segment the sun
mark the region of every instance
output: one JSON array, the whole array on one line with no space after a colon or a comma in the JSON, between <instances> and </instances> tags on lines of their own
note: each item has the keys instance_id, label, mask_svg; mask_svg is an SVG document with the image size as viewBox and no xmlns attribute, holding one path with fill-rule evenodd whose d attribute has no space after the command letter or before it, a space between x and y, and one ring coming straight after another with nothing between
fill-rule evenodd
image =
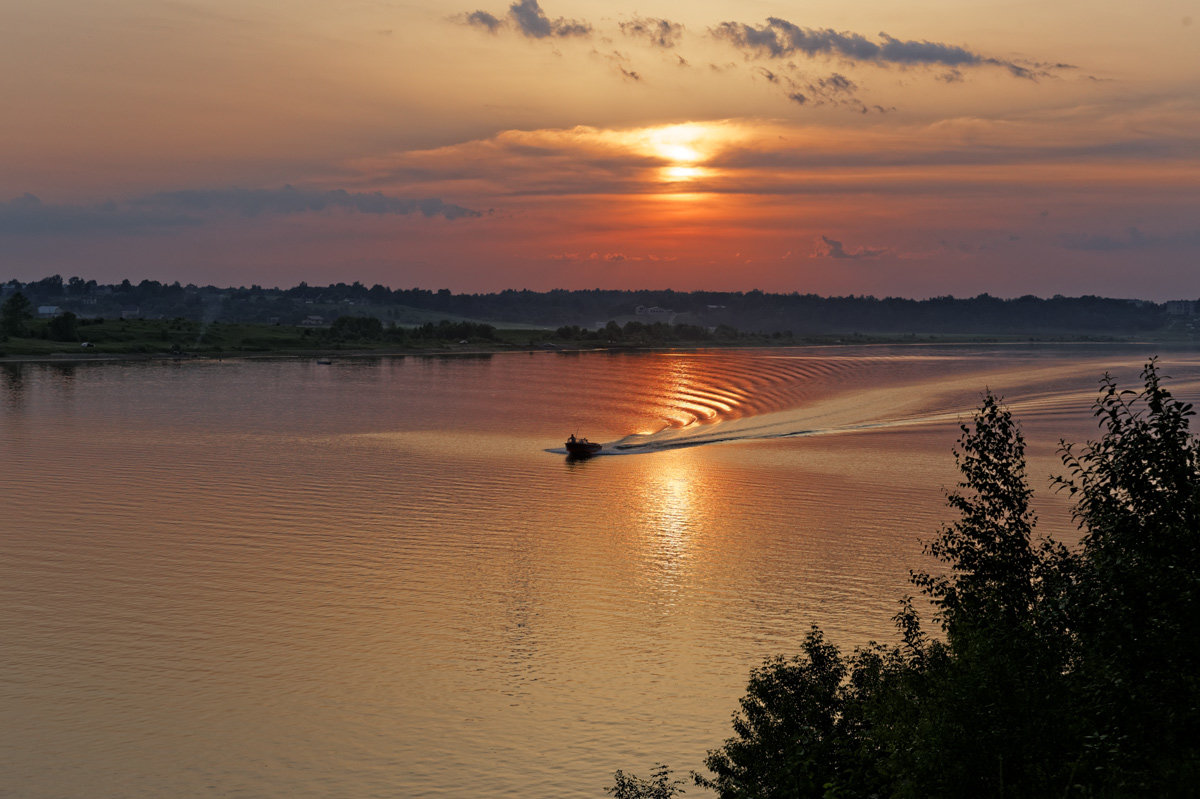
<instances>
[{"instance_id":1,"label":"sun","mask_svg":"<svg viewBox=\"0 0 1200 799\"><path fill-rule=\"evenodd\" d=\"M694 180L704 175L707 171L700 165L709 157L714 132L702 124L689 122L647 129L643 134L643 147L648 154L667 162L658 170L662 182L676 183Z\"/></svg>"},{"instance_id":2,"label":"sun","mask_svg":"<svg viewBox=\"0 0 1200 799\"><path fill-rule=\"evenodd\" d=\"M722 171L717 160L721 154L751 138L754 132L727 120L711 121L690 121L671 124L597 132L603 144L617 147L638 159L637 169L663 197L697 199L708 193L702 186L701 181L722 178Z\"/></svg>"},{"instance_id":3,"label":"sun","mask_svg":"<svg viewBox=\"0 0 1200 799\"><path fill-rule=\"evenodd\" d=\"M656 145L656 149L659 155L675 162L692 163L700 160L704 157L698 150L691 146L683 144L662 143Z\"/></svg>"},{"instance_id":4,"label":"sun","mask_svg":"<svg viewBox=\"0 0 1200 799\"><path fill-rule=\"evenodd\" d=\"M660 174L664 180L670 182L677 182L694 180L704 175L708 171L701 167L678 165L662 167Z\"/></svg>"}]
</instances>

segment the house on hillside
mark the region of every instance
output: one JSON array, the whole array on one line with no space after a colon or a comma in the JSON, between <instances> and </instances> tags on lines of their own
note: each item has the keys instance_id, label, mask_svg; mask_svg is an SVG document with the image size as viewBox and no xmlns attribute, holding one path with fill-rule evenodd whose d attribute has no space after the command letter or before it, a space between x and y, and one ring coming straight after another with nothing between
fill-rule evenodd
<instances>
[{"instance_id":1,"label":"house on hillside","mask_svg":"<svg viewBox=\"0 0 1200 799\"><path fill-rule=\"evenodd\" d=\"M635 315L646 318L647 322L661 322L670 323L676 315L674 311L656 306L649 307L640 305L635 308Z\"/></svg>"},{"instance_id":2,"label":"house on hillside","mask_svg":"<svg viewBox=\"0 0 1200 799\"><path fill-rule=\"evenodd\" d=\"M62 313L60 306L48 305L37 306L37 314L39 318L47 319L56 317Z\"/></svg>"}]
</instances>

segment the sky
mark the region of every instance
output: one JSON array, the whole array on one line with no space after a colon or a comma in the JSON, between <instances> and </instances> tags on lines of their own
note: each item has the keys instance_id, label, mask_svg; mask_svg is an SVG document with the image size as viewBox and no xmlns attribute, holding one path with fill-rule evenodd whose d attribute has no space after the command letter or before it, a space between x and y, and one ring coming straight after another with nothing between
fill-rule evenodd
<instances>
[{"instance_id":1,"label":"sky","mask_svg":"<svg viewBox=\"0 0 1200 799\"><path fill-rule=\"evenodd\" d=\"M1200 0L1053 0L806 1L680 0L395 0L0 0L0 279L30 280L52 275L225 285L355 282L472 292L518 289L635 288L928 296L1096 294L1157 300L1200 297Z\"/></svg>"}]
</instances>

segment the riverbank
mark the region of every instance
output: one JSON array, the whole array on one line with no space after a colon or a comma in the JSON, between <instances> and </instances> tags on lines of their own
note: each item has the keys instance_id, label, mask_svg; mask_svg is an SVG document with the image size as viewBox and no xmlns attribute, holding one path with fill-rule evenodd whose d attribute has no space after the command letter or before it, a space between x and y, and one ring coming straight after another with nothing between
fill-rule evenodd
<instances>
[{"instance_id":1,"label":"riverbank","mask_svg":"<svg viewBox=\"0 0 1200 799\"><path fill-rule=\"evenodd\" d=\"M676 350L884 345L917 345L1110 344L1152 344L1159 347L1191 346L1191 342L1172 341L1141 338L1058 337L1054 338L982 336L812 336L770 341L682 341L654 344L598 344L594 342L535 343L483 342L423 347L333 347L306 349L248 350L112 351L90 348L82 351L54 350L35 352L9 352L0 350L0 364L40 363L177 362L242 360L352 360L368 358L417 356L430 357L476 357L502 353L530 353L545 352L572 353L597 351L626 352Z\"/></svg>"},{"instance_id":2,"label":"riverbank","mask_svg":"<svg viewBox=\"0 0 1200 799\"><path fill-rule=\"evenodd\" d=\"M24 335L0 341L0 362L174 360L249 358L349 358L417 355L442 356L544 351L565 352L604 350L619 351L708 348L898 344L1129 343L1149 340L1161 345L1192 343L1175 336L1020 335L932 333L835 333L809 334L744 332L727 326L708 328L693 325L629 322L622 326L612 323L598 330L569 326L552 329L523 327L497 328L487 324L444 320L415 327L385 326L371 317L342 317L329 327L139 319L73 320L70 326L53 325L49 319L27 323Z\"/></svg>"}]
</instances>

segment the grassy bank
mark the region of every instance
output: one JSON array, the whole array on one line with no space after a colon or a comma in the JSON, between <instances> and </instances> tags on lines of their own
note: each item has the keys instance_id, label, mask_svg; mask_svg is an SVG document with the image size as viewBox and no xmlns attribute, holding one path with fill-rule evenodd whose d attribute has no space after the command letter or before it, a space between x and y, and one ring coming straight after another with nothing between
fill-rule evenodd
<instances>
[{"instance_id":1,"label":"grassy bank","mask_svg":"<svg viewBox=\"0 0 1200 799\"><path fill-rule=\"evenodd\" d=\"M1006 336L901 334L897 335L838 334L795 336L789 333L751 334L724 327L713 330L687 325L639 325L613 326L597 331L565 326L556 330L524 328L503 329L481 324L446 320L415 327L384 327L375 320L347 316L328 328L242 323L203 323L182 319L79 320L68 336L45 320L28 321L23 335L0 340L0 359L211 357L294 355L485 352L520 350L626 349L910 343L1012 343L1030 341L1121 341L1121 338L1088 336L1041 338Z\"/></svg>"}]
</instances>

